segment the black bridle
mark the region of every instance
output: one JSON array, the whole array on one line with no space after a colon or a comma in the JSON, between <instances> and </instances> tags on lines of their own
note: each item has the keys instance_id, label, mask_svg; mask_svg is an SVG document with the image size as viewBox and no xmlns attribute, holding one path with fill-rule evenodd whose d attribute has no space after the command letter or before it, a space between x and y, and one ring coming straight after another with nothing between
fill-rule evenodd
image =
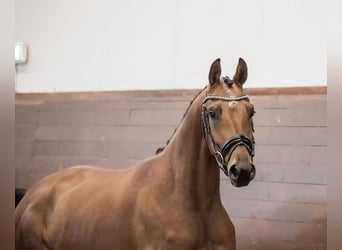
<instances>
[{"instance_id":1,"label":"black bridle","mask_svg":"<svg viewBox=\"0 0 342 250\"><path fill-rule=\"evenodd\" d=\"M238 101L246 99L250 99L248 95L244 95L236 97L230 97L211 95L207 95L204 99L202 105L202 109L201 113L203 133L208 146L210 151L212 151L217 163L222 170L225 174L225 175L229 176L228 166L228 162L234 150L239 146L244 146L253 160L255 144L254 141L245 136L241 134L236 135L230 138L223 144L222 148L215 142L211 133L208 110L203 105L209 100L219 100L229 102L234 101ZM227 161L225 160L228 155Z\"/></svg>"}]
</instances>

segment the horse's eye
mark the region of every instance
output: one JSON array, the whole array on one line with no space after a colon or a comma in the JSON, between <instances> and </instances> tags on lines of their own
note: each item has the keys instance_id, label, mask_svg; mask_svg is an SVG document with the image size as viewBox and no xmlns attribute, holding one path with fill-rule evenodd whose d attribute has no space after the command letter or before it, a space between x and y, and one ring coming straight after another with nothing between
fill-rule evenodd
<instances>
[{"instance_id":1,"label":"horse's eye","mask_svg":"<svg viewBox=\"0 0 342 250\"><path fill-rule=\"evenodd\" d=\"M256 113L254 109L253 108L250 112L249 116L250 116L251 119L254 115Z\"/></svg>"},{"instance_id":2,"label":"horse's eye","mask_svg":"<svg viewBox=\"0 0 342 250\"><path fill-rule=\"evenodd\" d=\"M208 111L208 113L211 118L216 120L219 119L219 112L216 110L212 110Z\"/></svg>"}]
</instances>

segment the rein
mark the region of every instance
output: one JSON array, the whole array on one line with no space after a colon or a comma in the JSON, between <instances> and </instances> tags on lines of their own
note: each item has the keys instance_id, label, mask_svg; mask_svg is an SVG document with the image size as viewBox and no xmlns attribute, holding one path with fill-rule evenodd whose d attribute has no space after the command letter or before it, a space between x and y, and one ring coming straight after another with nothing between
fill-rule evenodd
<instances>
[{"instance_id":1,"label":"rein","mask_svg":"<svg viewBox=\"0 0 342 250\"><path fill-rule=\"evenodd\" d=\"M207 95L204 99L202 103L201 117L202 121L202 127L204 136L210 151L212 152L215 158L217 163L222 171L229 177L228 162L234 150L239 146L244 146L247 150L252 159L254 155L254 148L255 146L253 141L247 137L241 134L235 135L227 140L223 145L222 148L215 142L211 133L211 130L209 122L209 117L208 110L205 109L204 104L209 100L218 100L230 102L231 101L238 101L246 99L250 99L248 95L244 95L236 97L230 97L211 95ZM227 161L224 159L228 156Z\"/></svg>"}]
</instances>

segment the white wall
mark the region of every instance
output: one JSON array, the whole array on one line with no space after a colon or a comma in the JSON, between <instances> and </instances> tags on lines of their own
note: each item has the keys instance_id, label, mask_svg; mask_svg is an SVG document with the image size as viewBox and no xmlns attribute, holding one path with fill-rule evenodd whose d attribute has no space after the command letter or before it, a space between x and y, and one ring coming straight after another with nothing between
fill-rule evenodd
<instances>
[{"instance_id":1,"label":"white wall","mask_svg":"<svg viewBox=\"0 0 342 250\"><path fill-rule=\"evenodd\" d=\"M27 65L17 65L17 76L16 91L21 92L88 91L98 90L200 88L206 84L209 67L212 61L218 57L222 59L223 73L232 76L239 57L244 57L249 67L248 87L304 86L326 85L326 5L324 0L242 0L237 1L213 0L60 0L16 0L16 41L26 42L29 47L29 59Z\"/></svg>"}]
</instances>

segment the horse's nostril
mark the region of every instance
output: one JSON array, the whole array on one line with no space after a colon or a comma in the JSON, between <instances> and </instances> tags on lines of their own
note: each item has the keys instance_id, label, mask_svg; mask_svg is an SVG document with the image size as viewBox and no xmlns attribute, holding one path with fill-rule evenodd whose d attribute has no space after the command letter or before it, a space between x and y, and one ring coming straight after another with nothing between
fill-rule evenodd
<instances>
[{"instance_id":1,"label":"horse's nostril","mask_svg":"<svg viewBox=\"0 0 342 250\"><path fill-rule=\"evenodd\" d=\"M251 164L251 168L252 168L250 172L250 181L254 179L255 178L256 170L254 164Z\"/></svg>"},{"instance_id":2,"label":"horse's nostril","mask_svg":"<svg viewBox=\"0 0 342 250\"><path fill-rule=\"evenodd\" d=\"M230 167L229 173L230 177L233 177L234 179L238 179L240 172L238 168L237 169L236 165L234 165Z\"/></svg>"}]
</instances>

